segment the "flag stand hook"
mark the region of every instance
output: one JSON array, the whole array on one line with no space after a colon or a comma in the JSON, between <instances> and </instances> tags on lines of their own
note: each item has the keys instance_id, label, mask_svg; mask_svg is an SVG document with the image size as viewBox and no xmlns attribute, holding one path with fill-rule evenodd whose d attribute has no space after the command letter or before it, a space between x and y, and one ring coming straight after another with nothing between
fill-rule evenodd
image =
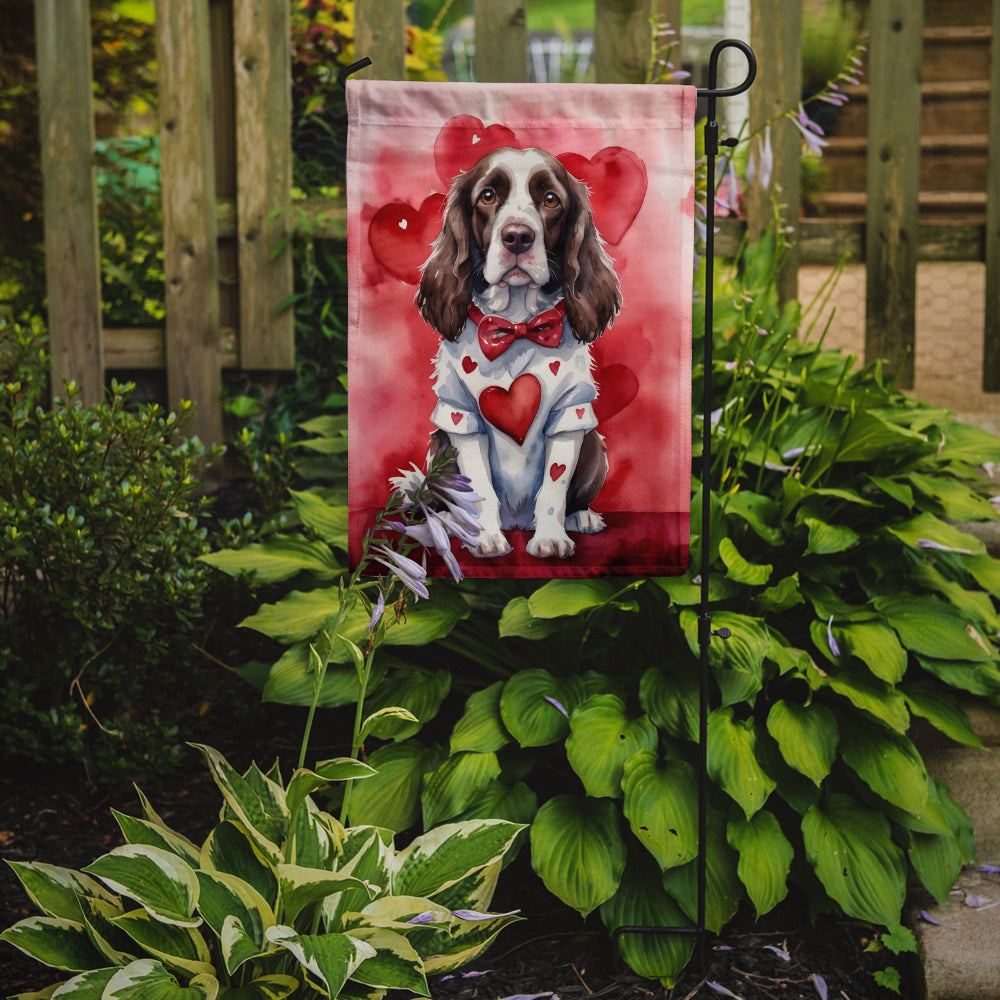
<instances>
[{"instance_id":1,"label":"flag stand hook","mask_svg":"<svg viewBox=\"0 0 1000 1000\"><path fill-rule=\"evenodd\" d=\"M706 925L708 777L707 772L707 724L710 674L709 665L709 647L713 636L724 639L730 636L729 628L712 629L709 607L709 566L710 506L712 377L715 203L715 162L721 146L733 147L739 142L734 136L720 140L716 111L717 98L738 95L748 90L757 75L756 58L750 46L741 40L723 39L715 45L710 56L708 72L708 88L698 88L697 96L707 98L707 118L704 128L704 142L707 165L705 254L706 259L703 381L702 498L700 545L700 605L698 619L698 638L700 653L699 732L699 775L697 885L697 919L694 927L622 926L613 931L613 941L618 945L623 934L691 934L697 937L698 965L703 972L706 968ZM736 48L744 53L748 66L746 78L736 87L717 88L718 58L726 48Z\"/></svg>"}]
</instances>

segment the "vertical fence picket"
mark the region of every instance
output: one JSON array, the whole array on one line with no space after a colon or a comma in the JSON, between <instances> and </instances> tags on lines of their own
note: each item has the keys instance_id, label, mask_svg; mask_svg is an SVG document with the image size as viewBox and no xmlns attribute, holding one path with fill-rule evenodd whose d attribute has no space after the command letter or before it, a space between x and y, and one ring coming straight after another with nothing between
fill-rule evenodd
<instances>
[{"instance_id":1,"label":"vertical fence picket","mask_svg":"<svg viewBox=\"0 0 1000 1000\"><path fill-rule=\"evenodd\" d=\"M990 93L985 257L986 261L986 288L983 369L983 390L990 392L1000 391L1000 0L992 0L992 34L990 64L991 70Z\"/></svg>"},{"instance_id":2,"label":"vertical fence picket","mask_svg":"<svg viewBox=\"0 0 1000 1000\"><path fill-rule=\"evenodd\" d=\"M886 359L894 370L899 367L901 388L913 387L915 366L916 292L916 269L919 238L919 183L923 4L909 0L871 0L870 23L866 238L866 312L865 357Z\"/></svg>"},{"instance_id":3,"label":"vertical fence picket","mask_svg":"<svg viewBox=\"0 0 1000 1000\"><path fill-rule=\"evenodd\" d=\"M646 82L649 65L649 26L653 0L595 0L595 48L594 57L597 83L642 83Z\"/></svg>"},{"instance_id":4,"label":"vertical fence picket","mask_svg":"<svg viewBox=\"0 0 1000 1000\"><path fill-rule=\"evenodd\" d=\"M293 279L289 216L286 210L290 204L292 162L291 147L290 10L287 2L237 2L233 9L233 57L236 91L237 221L240 289L239 357L243 369L294 369L294 330L292 310L281 306L292 293Z\"/></svg>"},{"instance_id":5,"label":"vertical fence picket","mask_svg":"<svg viewBox=\"0 0 1000 1000\"><path fill-rule=\"evenodd\" d=\"M160 126L164 232L164 266L166 281L166 354L169 403L185 399L198 402L192 430L205 441L222 441L221 393L220 388L218 267L209 24L207 0L160 0L157 6L157 58L159 70Z\"/></svg>"},{"instance_id":6,"label":"vertical fence picket","mask_svg":"<svg viewBox=\"0 0 1000 1000\"><path fill-rule=\"evenodd\" d=\"M405 80L405 35L406 23L405 0L364 0L355 4L355 51L357 59L366 56L372 59L374 65L358 74L384 80Z\"/></svg>"},{"instance_id":7,"label":"vertical fence picket","mask_svg":"<svg viewBox=\"0 0 1000 1000\"><path fill-rule=\"evenodd\" d=\"M751 7L751 38L758 64L762 69L749 93L750 127L752 132L799 103L801 96L801 62L802 6L799 0L762 0ZM761 238L774 220L774 201L780 205L780 225L794 229L794 243L777 278L779 297L784 301L796 298L800 257L799 243L800 165L801 135L789 120L778 120L772 126L771 137L774 154L774 168L767 188L763 188L758 177L750 188L747 199L748 232L751 239Z\"/></svg>"},{"instance_id":8,"label":"vertical fence picket","mask_svg":"<svg viewBox=\"0 0 1000 1000\"><path fill-rule=\"evenodd\" d=\"M524 82L527 78L527 42L525 8L524 0L475 0L474 7L476 55L475 60L475 77L478 82Z\"/></svg>"},{"instance_id":9,"label":"vertical fence picket","mask_svg":"<svg viewBox=\"0 0 1000 1000\"><path fill-rule=\"evenodd\" d=\"M88 0L35 0L42 167L44 183L44 221L50 351L52 355L52 393L62 395L63 381L76 381L84 404L98 403L103 397L103 354L101 336L100 274L94 160L94 133L92 97L91 38Z\"/></svg>"}]
</instances>

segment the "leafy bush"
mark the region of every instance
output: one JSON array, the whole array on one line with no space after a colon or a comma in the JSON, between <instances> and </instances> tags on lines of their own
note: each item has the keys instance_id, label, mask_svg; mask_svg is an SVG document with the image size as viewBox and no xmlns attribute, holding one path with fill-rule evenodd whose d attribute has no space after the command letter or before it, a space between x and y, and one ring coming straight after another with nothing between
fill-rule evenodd
<instances>
[{"instance_id":1,"label":"leafy bush","mask_svg":"<svg viewBox=\"0 0 1000 1000\"><path fill-rule=\"evenodd\" d=\"M59 987L59 996L97 997L184 996L230 1000L295 997L377 998L396 988L429 997L426 974L450 971L474 959L517 914L487 912L503 859L522 828L502 821L448 824L397 850L390 831L365 825L347 829L315 805L310 795L331 782L365 779L375 772L353 758L339 758L297 770L285 786L276 767L264 774L255 764L241 776L217 751L201 746L225 803L221 819L200 847L166 825L140 793L144 819L114 813L127 841L79 872L46 864L15 862L10 865L43 915L25 919L4 931L0 938L55 969L78 974Z\"/></svg>"},{"instance_id":2,"label":"leafy bush","mask_svg":"<svg viewBox=\"0 0 1000 1000\"><path fill-rule=\"evenodd\" d=\"M106 775L146 756L176 752L176 733L167 719L158 717L150 682L155 675L162 683L191 664L187 641L197 622L208 574L196 559L207 549L205 529L197 522L205 503L194 499L199 475L209 456L203 445L185 434L187 403L176 416L153 406L129 409L130 386L113 384L105 403L84 407L74 386L49 410L39 405L46 390L41 325L0 323L0 448L5 458L0 464L0 669L4 673L0 734L6 759L61 764L81 759ZM132 704L142 691L148 696L145 705Z\"/></svg>"},{"instance_id":3,"label":"leafy bush","mask_svg":"<svg viewBox=\"0 0 1000 1000\"><path fill-rule=\"evenodd\" d=\"M796 302L779 309L773 282L781 251L769 238L749 248L716 290L711 537L703 540L693 519L692 566L699 567L702 543L710 545L712 625L733 633L710 644L709 779L707 926L717 932L745 902L763 915L796 887L807 892L815 912L833 909L887 927L903 941L900 915L907 884L916 881L943 899L973 848L970 823L944 786L929 777L908 733L912 717L921 717L961 744L979 745L956 695L999 696L1000 562L952 522L996 517L978 478L977 463L1000 460L1000 440L900 393L877 363L856 369L851 358L797 335L805 321ZM399 830L486 816L531 823L532 864L552 893L583 914L598 910L608 929L638 924L689 925L696 919L697 799L700 583L693 568L686 577L631 581L553 581L532 589L516 583L465 583L415 607L392 639L397 656L369 687L369 702L403 707L424 724L435 716L451 685L472 692L447 741L447 753L417 738L421 725L401 724L368 758L380 773L355 789L351 819ZM322 491L292 495L307 539L290 531L230 557L266 580L289 580L290 593L244 622L289 645L278 664L253 671L267 699L304 704L313 691L307 649L336 595L344 514ZM622 953L638 973L671 982L685 965L693 945L688 937L625 936ZM358 685L346 654L343 667L330 668L321 693L327 704L350 704ZM695 457L700 466L701 414L694 415ZM696 343L695 400L704 376ZM404 647L429 642L421 663ZM694 480L693 512L701 512L701 483Z\"/></svg>"}]
</instances>

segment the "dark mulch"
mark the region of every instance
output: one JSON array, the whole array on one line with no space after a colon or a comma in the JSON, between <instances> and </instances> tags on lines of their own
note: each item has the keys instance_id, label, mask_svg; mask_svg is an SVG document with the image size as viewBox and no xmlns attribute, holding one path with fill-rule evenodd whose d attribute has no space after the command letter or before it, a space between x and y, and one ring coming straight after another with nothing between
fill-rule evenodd
<instances>
[{"instance_id":1,"label":"dark mulch","mask_svg":"<svg viewBox=\"0 0 1000 1000\"><path fill-rule=\"evenodd\" d=\"M833 1000L885 1000L892 995L875 985L872 973L892 963L903 972L902 997L918 994L902 962L883 952L865 950L872 941L871 929L857 922L825 918L812 927L800 902L788 902L758 924L742 913L720 938L706 941L706 969L686 971L672 991L635 975L614 957L610 942L594 916L584 923L545 892L522 856L503 874L494 907L501 910L520 908L527 919L503 932L490 950L470 967L450 978L432 977L431 986L435 1000L494 1000L515 995L624 1000L682 1000L726 996L725 990L747 1000L814 998L826 994ZM136 815L140 812L134 794L123 792L108 796L72 783L72 776L7 776L0 779L0 859L37 860L73 868L80 868L122 841L110 807ZM154 806L167 823L197 840L206 834L216 819L220 799L205 767L192 751L192 766L149 794ZM61 978L5 944L0 944L0 996L43 987ZM32 914L31 906L8 866L0 865L0 928ZM277 720L278 735L264 745L290 747L292 733L280 735L284 722ZM246 757L238 744L219 743L235 763Z\"/></svg>"}]
</instances>

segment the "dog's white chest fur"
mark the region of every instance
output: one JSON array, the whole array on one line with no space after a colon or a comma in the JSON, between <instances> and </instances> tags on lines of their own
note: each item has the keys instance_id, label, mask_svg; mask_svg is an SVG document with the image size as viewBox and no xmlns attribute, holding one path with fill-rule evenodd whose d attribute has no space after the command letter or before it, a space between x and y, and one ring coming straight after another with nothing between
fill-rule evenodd
<instances>
[{"instance_id":1,"label":"dog's white chest fur","mask_svg":"<svg viewBox=\"0 0 1000 1000\"><path fill-rule=\"evenodd\" d=\"M554 481L566 472L557 463L546 469L546 439L561 433L592 430L597 423L592 404L597 394L589 349L576 340L565 322L558 347L542 347L526 339L517 339L501 354L491 361L482 350L475 323L470 319L456 341L442 341L434 360L434 388L439 400L431 417L434 424L450 436L483 434L488 444L489 468L500 506L501 528L534 528L535 501L547 480Z\"/></svg>"}]
</instances>

